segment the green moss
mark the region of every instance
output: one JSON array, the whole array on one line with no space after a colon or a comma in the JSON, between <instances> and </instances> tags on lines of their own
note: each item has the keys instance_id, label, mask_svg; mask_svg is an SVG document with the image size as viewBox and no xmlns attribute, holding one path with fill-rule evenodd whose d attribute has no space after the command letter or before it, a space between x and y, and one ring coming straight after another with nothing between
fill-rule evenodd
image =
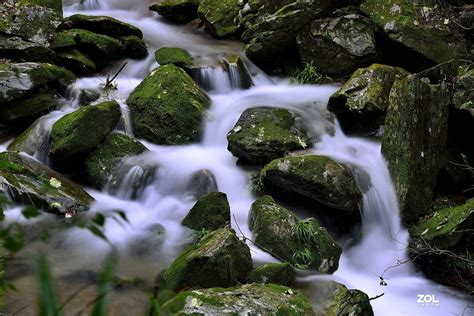
<instances>
[{"instance_id":1,"label":"green moss","mask_svg":"<svg viewBox=\"0 0 474 316\"><path fill-rule=\"evenodd\" d=\"M193 65L194 60L189 53L185 49L179 48L164 47L159 49L155 52L155 60L161 65L172 64L181 68L187 68Z\"/></svg>"},{"instance_id":2,"label":"green moss","mask_svg":"<svg viewBox=\"0 0 474 316\"><path fill-rule=\"evenodd\" d=\"M125 36L119 38L120 42L124 45L126 54L127 57L135 59L142 59L148 56L148 50L146 44L144 40L136 36Z\"/></svg>"},{"instance_id":3,"label":"green moss","mask_svg":"<svg viewBox=\"0 0 474 316\"><path fill-rule=\"evenodd\" d=\"M330 299L330 301L327 305L324 310L324 315L328 316L349 315L371 316L374 315L372 308L369 302L369 298L367 294L361 291L353 289L349 290L342 284L337 284L335 290Z\"/></svg>"},{"instance_id":4,"label":"green moss","mask_svg":"<svg viewBox=\"0 0 474 316\"><path fill-rule=\"evenodd\" d=\"M58 52L57 56L63 65L75 73L79 75L84 74L90 74L95 72L97 67L93 60L90 59L87 55L77 49L73 49L65 52Z\"/></svg>"},{"instance_id":5,"label":"green moss","mask_svg":"<svg viewBox=\"0 0 474 316\"><path fill-rule=\"evenodd\" d=\"M198 9L198 15L204 22L211 33L218 38L227 37L235 34L238 28L236 21L236 19L243 4L238 0L225 0L217 2L210 0L201 0Z\"/></svg>"},{"instance_id":6,"label":"green moss","mask_svg":"<svg viewBox=\"0 0 474 316\"><path fill-rule=\"evenodd\" d=\"M58 104L54 96L50 94L39 94L24 101L15 104L8 107L4 107L0 113L0 121L13 121L19 119L32 119L55 109Z\"/></svg>"},{"instance_id":7,"label":"green moss","mask_svg":"<svg viewBox=\"0 0 474 316\"><path fill-rule=\"evenodd\" d=\"M33 5L37 5L53 9L59 16L62 16L63 12L62 4L62 0L17 0L17 2L21 5L29 6Z\"/></svg>"},{"instance_id":8,"label":"green moss","mask_svg":"<svg viewBox=\"0 0 474 316\"><path fill-rule=\"evenodd\" d=\"M205 229L206 230L215 230L224 227L229 224L231 220L230 215L230 207L225 193L217 192L211 192L198 200L192 208L182 222L183 225L192 229L197 230Z\"/></svg>"},{"instance_id":9,"label":"green moss","mask_svg":"<svg viewBox=\"0 0 474 316\"><path fill-rule=\"evenodd\" d=\"M50 64L44 63L37 67L33 67L28 73L34 85L39 86L47 84L54 88L64 89L76 79L75 75L69 71L63 68Z\"/></svg>"},{"instance_id":10,"label":"green moss","mask_svg":"<svg viewBox=\"0 0 474 316\"><path fill-rule=\"evenodd\" d=\"M64 20L61 26L62 29L80 29L87 30L91 32L109 36L115 38L126 36L135 36L141 39L143 36L142 31L138 28L132 25L123 22L114 18L107 16L91 16L79 14L75 14L64 19Z\"/></svg>"},{"instance_id":11,"label":"green moss","mask_svg":"<svg viewBox=\"0 0 474 316\"><path fill-rule=\"evenodd\" d=\"M269 283L278 284L286 286L291 286L295 280L296 273L293 267L288 263L273 263L269 264L265 264L254 269L248 274L246 282L249 283Z\"/></svg>"}]
</instances>

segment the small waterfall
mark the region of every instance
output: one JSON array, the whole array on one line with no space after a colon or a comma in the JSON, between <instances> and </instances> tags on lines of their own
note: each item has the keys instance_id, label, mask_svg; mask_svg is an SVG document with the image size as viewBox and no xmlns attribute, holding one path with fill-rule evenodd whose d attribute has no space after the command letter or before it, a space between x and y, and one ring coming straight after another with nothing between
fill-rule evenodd
<instances>
[{"instance_id":1,"label":"small waterfall","mask_svg":"<svg viewBox=\"0 0 474 316\"><path fill-rule=\"evenodd\" d=\"M223 94L230 93L233 89L233 84L231 75L221 67L204 67L193 72L193 78L203 89L212 93L219 94Z\"/></svg>"}]
</instances>

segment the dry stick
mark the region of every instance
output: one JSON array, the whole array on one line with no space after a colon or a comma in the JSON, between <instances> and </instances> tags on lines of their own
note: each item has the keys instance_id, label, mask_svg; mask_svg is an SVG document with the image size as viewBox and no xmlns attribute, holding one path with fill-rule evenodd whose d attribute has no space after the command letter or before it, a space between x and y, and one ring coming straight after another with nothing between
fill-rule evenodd
<instances>
[{"instance_id":1,"label":"dry stick","mask_svg":"<svg viewBox=\"0 0 474 316\"><path fill-rule=\"evenodd\" d=\"M123 70L128 63L129 62L125 62L114 76L113 76L110 80L108 75L105 85L105 87L109 87L111 86L113 82L117 77Z\"/></svg>"},{"instance_id":2,"label":"dry stick","mask_svg":"<svg viewBox=\"0 0 474 316\"><path fill-rule=\"evenodd\" d=\"M21 308L12 314L12 316L14 316L18 314L24 310L30 307L30 305L26 305L28 306L25 306Z\"/></svg>"}]
</instances>

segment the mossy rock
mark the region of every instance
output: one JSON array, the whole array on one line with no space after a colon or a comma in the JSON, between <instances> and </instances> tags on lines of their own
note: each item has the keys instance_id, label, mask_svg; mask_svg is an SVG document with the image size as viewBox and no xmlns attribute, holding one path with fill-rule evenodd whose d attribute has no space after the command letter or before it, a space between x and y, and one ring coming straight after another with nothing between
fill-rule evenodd
<instances>
[{"instance_id":1,"label":"mossy rock","mask_svg":"<svg viewBox=\"0 0 474 316\"><path fill-rule=\"evenodd\" d=\"M90 75L96 71L97 67L94 61L88 56L84 53L76 49L71 49L71 50L60 52L58 52L57 57L63 66L75 73L77 75Z\"/></svg>"},{"instance_id":2,"label":"mossy rock","mask_svg":"<svg viewBox=\"0 0 474 316\"><path fill-rule=\"evenodd\" d=\"M18 102L21 98L25 98L41 92L52 91L64 92L66 87L75 80L75 75L64 69L57 66L45 63L4 63L0 65L0 107L10 104L11 107L13 102Z\"/></svg>"},{"instance_id":3,"label":"mossy rock","mask_svg":"<svg viewBox=\"0 0 474 316\"><path fill-rule=\"evenodd\" d=\"M51 145L49 154L53 162L59 167L73 167L73 161L82 160L86 155L97 147L100 143L104 141L109 134L116 126L121 116L120 106L114 101L106 101L99 104L83 107L59 119L53 126L51 132Z\"/></svg>"},{"instance_id":4,"label":"mossy rock","mask_svg":"<svg viewBox=\"0 0 474 316\"><path fill-rule=\"evenodd\" d=\"M351 171L349 168L326 157L313 155L306 156L290 156L274 160L263 168L260 175L264 188L265 192L290 192L299 194L315 200L323 204L336 209L352 211L358 211L362 199L362 195L356 184Z\"/></svg>"},{"instance_id":5,"label":"mossy rock","mask_svg":"<svg viewBox=\"0 0 474 316\"><path fill-rule=\"evenodd\" d=\"M274 284L263 285L259 284L250 284L232 288L214 288L181 292L163 305L162 312L174 315L242 315L246 314L255 315L266 315L311 316L315 315L309 302L303 295L288 287Z\"/></svg>"},{"instance_id":6,"label":"mossy rock","mask_svg":"<svg viewBox=\"0 0 474 316\"><path fill-rule=\"evenodd\" d=\"M296 278L296 274L295 270L291 264L287 263L271 263L269 264L265 264L256 268L251 271L247 277L246 283L255 283L268 284L266 283L278 284L286 286L292 286Z\"/></svg>"},{"instance_id":7,"label":"mossy rock","mask_svg":"<svg viewBox=\"0 0 474 316\"><path fill-rule=\"evenodd\" d=\"M50 132L49 124L47 123L47 119L41 118L34 122L31 126L19 135L8 145L7 149L10 151L19 152L23 152L31 156L33 156L43 145L47 141L47 137Z\"/></svg>"},{"instance_id":8,"label":"mossy rock","mask_svg":"<svg viewBox=\"0 0 474 316\"><path fill-rule=\"evenodd\" d=\"M355 71L347 82L337 91L330 98L327 107L328 110L335 113L342 126L345 131L366 132L375 132L384 122L389 100L390 91L395 80L400 79L410 74L401 68L378 64L374 64L366 68L361 68Z\"/></svg>"},{"instance_id":9,"label":"mossy rock","mask_svg":"<svg viewBox=\"0 0 474 316\"><path fill-rule=\"evenodd\" d=\"M5 36L0 34L0 56L4 57L16 62L40 62L51 63L54 61L55 55L54 51L44 45L38 44L28 41L24 40L20 37L14 36Z\"/></svg>"},{"instance_id":10,"label":"mossy rock","mask_svg":"<svg viewBox=\"0 0 474 316\"><path fill-rule=\"evenodd\" d=\"M234 75L231 79L231 83L235 89L236 88L247 89L254 85L251 75L241 56L237 55L231 55L229 56L225 56L222 60L224 67L228 73ZM237 82L233 82L232 79L241 79ZM239 76L234 76L237 74Z\"/></svg>"},{"instance_id":11,"label":"mossy rock","mask_svg":"<svg viewBox=\"0 0 474 316\"><path fill-rule=\"evenodd\" d=\"M182 23L187 23L197 18L197 13L200 0L162 0L157 3L150 6L150 10L157 12L159 14L165 18L175 22Z\"/></svg>"},{"instance_id":12,"label":"mossy rock","mask_svg":"<svg viewBox=\"0 0 474 316\"><path fill-rule=\"evenodd\" d=\"M16 0L17 3L21 6L39 6L52 9L58 16L62 16L63 13L62 0Z\"/></svg>"},{"instance_id":13,"label":"mossy rock","mask_svg":"<svg viewBox=\"0 0 474 316\"><path fill-rule=\"evenodd\" d=\"M215 230L221 228L223 228L230 223L230 206L225 193L219 192L212 192L199 199L189 212L182 222L182 225L195 230Z\"/></svg>"},{"instance_id":14,"label":"mossy rock","mask_svg":"<svg viewBox=\"0 0 474 316\"><path fill-rule=\"evenodd\" d=\"M410 0L365 0L360 7L361 11L367 15L373 21L393 40L423 55L436 64L467 55L466 42L463 35L451 19L446 10L440 10L433 1L425 0L414 2Z\"/></svg>"},{"instance_id":15,"label":"mossy rock","mask_svg":"<svg viewBox=\"0 0 474 316\"><path fill-rule=\"evenodd\" d=\"M228 145L228 150L235 156L247 161L259 163L267 163L277 158L283 157L288 152L305 149L306 147L311 146L311 141L302 128L298 126L293 116L288 110L275 108L263 107L258 107L245 110L233 128L227 135Z\"/></svg>"},{"instance_id":16,"label":"mossy rock","mask_svg":"<svg viewBox=\"0 0 474 316\"><path fill-rule=\"evenodd\" d=\"M131 94L127 100L131 111L135 134L138 138L143 138L156 144L165 144L170 145L191 143L199 140L201 132L201 122L205 112L210 105L210 100L206 93L202 91L185 71L173 65L163 65L152 71L149 76L144 79Z\"/></svg>"},{"instance_id":17,"label":"mossy rock","mask_svg":"<svg viewBox=\"0 0 474 316\"><path fill-rule=\"evenodd\" d=\"M75 14L66 18L65 18L59 28L63 30L76 29L80 29L87 30L91 32L106 35L115 38L126 36L135 36L139 38L143 38L142 31L137 27L108 16L92 16L79 14Z\"/></svg>"},{"instance_id":18,"label":"mossy rock","mask_svg":"<svg viewBox=\"0 0 474 316\"><path fill-rule=\"evenodd\" d=\"M229 228L223 228L212 232L203 237L199 242L188 247L163 273L163 280L168 288L173 289L182 289L194 287L200 287L204 288L215 287L229 287L234 285L239 281L243 281L252 267L252 261L249 248L244 242L239 240L234 231Z\"/></svg>"},{"instance_id":19,"label":"mossy rock","mask_svg":"<svg viewBox=\"0 0 474 316\"><path fill-rule=\"evenodd\" d=\"M58 105L58 102L55 97L52 93L42 93L37 95L36 95L17 103L13 104L6 105L1 108L0 115L0 122L10 122L18 120L26 121L33 121L40 116L49 112L56 109Z\"/></svg>"},{"instance_id":20,"label":"mossy rock","mask_svg":"<svg viewBox=\"0 0 474 316\"><path fill-rule=\"evenodd\" d=\"M253 239L256 244L264 250L275 256L300 268L307 268L314 269L322 273L332 273L337 270L340 256L342 252L342 248L336 243L325 229L313 218L301 221L290 211L277 204L270 196L265 196L253 202L249 215L249 227L253 233Z\"/></svg>"},{"instance_id":21,"label":"mossy rock","mask_svg":"<svg viewBox=\"0 0 474 316\"><path fill-rule=\"evenodd\" d=\"M78 185L29 156L13 152L2 152L0 155L0 174L1 190L8 194L15 202L33 206L55 214L64 215L67 213L72 214L88 210L89 206L93 201L92 197Z\"/></svg>"},{"instance_id":22,"label":"mossy rock","mask_svg":"<svg viewBox=\"0 0 474 316\"><path fill-rule=\"evenodd\" d=\"M358 68L366 66L375 60L377 56L374 27L364 17L353 14L334 18L327 18L314 20L301 30L298 34L297 40L302 63L312 63L319 72L332 76L343 76L351 73Z\"/></svg>"},{"instance_id":23,"label":"mossy rock","mask_svg":"<svg viewBox=\"0 0 474 316\"><path fill-rule=\"evenodd\" d=\"M119 38L120 42L124 45L125 49L125 53L127 57L134 59L143 59L147 57L148 55L148 50L146 44L144 40L136 36L125 36Z\"/></svg>"},{"instance_id":24,"label":"mossy rock","mask_svg":"<svg viewBox=\"0 0 474 316\"><path fill-rule=\"evenodd\" d=\"M192 57L187 50L181 48L167 47L162 47L155 52L155 59L158 64L162 65L171 64L184 69L185 70L189 69L193 65L194 61Z\"/></svg>"},{"instance_id":25,"label":"mossy rock","mask_svg":"<svg viewBox=\"0 0 474 316\"><path fill-rule=\"evenodd\" d=\"M102 143L85 158L83 165L84 166L83 171L87 182L95 187L100 189L104 186L115 167L126 157L131 156L138 155L146 151L148 149L138 141L124 134L118 133L110 133Z\"/></svg>"},{"instance_id":26,"label":"mossy rock","mask_svg":"<svg viewBox=\"0 0 474 316\"><path fill-rule=\"evenodd\" d=\"M234 35L238 29L236 19L243 5L241 1L237 0L226 0L217 2L212 0L200 0L198 10L198 16L205 24L208 31L214 36L218 38L228 37Z\"/></svg>"}]
</instances>

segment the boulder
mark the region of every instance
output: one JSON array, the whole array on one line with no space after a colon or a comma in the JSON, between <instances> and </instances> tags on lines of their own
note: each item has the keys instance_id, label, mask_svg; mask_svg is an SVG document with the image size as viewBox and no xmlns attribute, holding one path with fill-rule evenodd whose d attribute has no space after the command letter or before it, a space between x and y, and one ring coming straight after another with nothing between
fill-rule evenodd
<instances>
[{"instance_id":1,"label":"boulder","mask_svg":"<svg viewBox=\"0 0 474 316\"><path fill-rule=\"evenodd\" d=\"M342 252L342 248L336 243L328 233L325 228L321 227L315 219L311 218L300 221L295 214L279 205L269 196L265 196L253 202L249 215L249 227L253 233L253 240L259 247L280 259L290 263L300 268L306 269L307 268L314 269L322 273L332 273L337 270L340 256Z\"/></svg>"},{"instance_id":2,"label":"boulder","mask_svg":"<svg viewBox=\"0 0 474 316\"><path fill-rule=\"evenodd\" d=\"M1 190L8 194L15 202L34 206L49 212L61 215L72 215L78 212L87 211L94 199L79 186L60 174L50 169L36 160L26 155L12 152L2 152L0 155L0 176Z\"/></svg>"},{"instance_id":3,"label":"boulder","mask_svg":"<svg viewBox=\"0 0 474 316\"><path fill-rule=\"evenodd\" d=\"M327 107L328 110L336 114L341 125L345 131L353 132L372 133L378 130L384 123L385 117L388 107L390 91L395 80L400 79L410 74L401 68L378 64L374 64L368 67L356 70L348 81L335 93L330 98Z\"/></svg>"},{"instance_id":4,"label":"boulder","mask_svg":"<svg viewBox=\"0 0 474 316\"><path fill-rule=\"evenodd\" d=\"M171 64L186 70L193 65L194 61L190 54L189 54L187 50L181 48L167 47L162 47L155 52L155 59L158 64L162 65Z\"/></svg>"},{"instance_id":5,"label":"boulder","mask_svg":"<svg viewBox=\"0 0 474 316\"><path fill-rule=\"evenodd\" d=\"M97 70L97 66L95 62L88 56L84 53L79 50L75 49L59 52L57 54L57 58L61 63L65 67L73 72L77 75L88 75L92 74Z\"/></svg>"},{"instance_id":6,"label":"boulder","mask_svg":"<svg viewBox=\"0 0 474 316\"><path fill-rule=\"evenodd\" d=\"M242 2L238 0L212 1L214 0L199 0L198 14L199 18L204 22L208 31L214 36L218 38L228 37L233 35L237 32L238 28L237 18L240 10L242 7Z\"/></svg>"},{"instance_id":7,"label":"boulder","mask_svg":"<svg viewBox=\"0 0 474 316\"><path fill-rule=\"evenodd\" d=\"M348 75L358 68L366 66L375 60L377 56L374 27L363 17L355 14L351 14L334 18L326 18L314 20L302 29L298 34L297 41L302 63L312 63L319 72L331 76L341 76Z\"/></svg>"},{"instance_id":8,"label":"boulder","mask_svg":"<svg viewBox=\"0 0 474 316\"><path fill-rule=\"evenodd\" d=\"M256 284L248 284L233 288L214 288L182 292L175 296L163 305L162 312L174 315L222 315L226 314L239 315L300 315L304 316L315 315L309 302L303 295L285 286L270 284L266 285Z\"/></svg>"},{"instance_id":9,"label":"boulder","mask_svg":"<svg viewBox=\"0 0 474 316\"><path fill-rule=\"evenodd\" d=\"M161 1L150 6L150 10L155 11L163 17L175 22L182 23L187 23L197 18L197 13L200 0L159 0Z\"/></svg>"},{"instance_id":10,"label":"boulder","mask_svg":"<svg viewBox=\"0 0 474 316\"><path fill-rule=\"evenodd\" d=\"M203 169L196 172L192 175L190 180L187 186L187 191L191 192L192 195L197 199L198 199L212 192L217 192L218 190L217 182L214 176L211 171L206 169Z\"/></svg>"},{"instance_id":11,"label":"boulder","mask_svg":"<svg viewBox=\"0 0 474 316\"><path fill-rule=\"evenodd\" d=\"M228 56L225 56L222 61L225 69L229 73L231 81L232 87L235 89L247 89L254 85L253 83L251 75L241 56L237 55L232 55Z\"/></svg>"},{"instance_id":12,"label":"boulder","mask_svg":"<svg viewBox=\"0 0 474 316\"><path fill-rule=\"evenodd\" d=\"M131 112L135 135L139 138L143 138L156 144L184 144L198 141L201 133L201 123L204 113L210 105L210 99L183 70L173 65L163 65L152 71L149 76L144 79L131 94L127 100Z\"/></svg>"},{"instance_id":13,"label":"boulder","mask_svg":"<svg viewBox=\"0 0 474 316\"><path fill-rule=\"evenodd\" d=\"M275 108L263 107L246 109L242 114L232 130L227 134L228 145L228 149L233 155L246 161L258 163L267 163L277 158L283 157L288 152L305 149L306 147L311 146L311 141L302 128L298 126L293 116L288 110Z\"/></svg>"},{"instance_id":14,"label":"boulder","mask_svg":"<svg viewBox=\"0 0 474 316\"><path fill-rule=\"evenodd\" d=\"M231 220L230 215L230 206L225 193L217 192L211 192L198 200L183 220L181 224L195 230L216 230L230 224Z\"/></svg>"},{"instance_id":15,"label":"boulder","mask_svg":"<svg viewBox=\"0 0 474 316\"><path fill-rule=\"evenodd\" d=\"M50 126L46 118L40 118L34 122L31 126L19 135L7 146L8 151L23 152L33 157L35 153L41 149L48 140L47 137L50 131Z\"/></svg>"},{"instance_id":16,"label":"boulder","mask_svg":"<svg viewBox=\"0 0 474 316\"><path fill-rule=\"evenodd\" d=\"M109 134L116 126L120 119L121 115L120 107L116 101L106 101L99 104L83 107L59 119L53 126L51 132L51 145L49 153L51 159L58 167L63 168L73 165L74 161L82 160L86 155L97 147L100 143L104 141Z\"/></svg>"},{"instance_id":17,"label":"boulder","mask_svg":"<svg viewBox=\"0 0 474 316\"><path fill-rule=\"evenodd\" d=\"M466 203L453 207L447 207L436 210L432 216L423 219L415 225L411 227L409 231L411 236L409 250L415 264L428 277L434 281L470 292L474 291L474 266L472 265L474 246L474 233L472 228L474 227L474 199L469 199Z\"/></svg>"},{"instance_id":18,"label":"boulder","mask_svg":"<svg viewBox=\"0 0 474 316\"><path fill-rule=\"evenodd\" d=\"M295 280L296 276L296 272L292 265L288 263L271 263L269 264L265 264L254 269L248 274L246 282L249 283L255 283L268 284L266 283L278 284L286 286L292 286Z\"/></svg>"},{"instance_id":19,"label":"boulder","mask_svg":"<svg viewBox=\"0 0 474 316\"><path fill-rule=\"evenodd\" d=\"M138 141L124 134L118 133L112 133L107 136L103 142L86 157L83 163L83 172L87 183L92 185L97 188L101 189L106 183L115 167L120 164L123 158L130 156L138 155L146 151L148 149Z\"/></svg>"},{"instance_id":20,"label":"boulder","mask_svg":"<svg viewBox=\"0 0 474 316\"><path fill-rule=\"evenodd\" d=\"M143 59L147 57L148 55L148 50L146 44L144 40L136 36L131 35L133 36L127 36L121 37L119 38L120 42L124 45L125 49L125 53L127 57L134 59Z\"/></svg>"},{"instance_id":21,"label":"boulder","mask_svg":"<svg viewBox=\"0 0 474 316\"><path fill-rule=\"evenodd\" d=\"M163 280L168 288L173 289L183 289L197 286L202 288L217 287L229 287L234 285L239 281L243 281L252 267L252 261L249 248L245 243L237 238L234 231L229 228L221 228L206 235L198 242L190 246L166 269L162 275Z\"/></svg>"},{"instance_id":22,"label":"boulder","mask_svg":"<svg viewBox=\"0 0 474 316\"><path fill-rule=\"evenodd\" d=\"M62 17L63 12L62 1L63 0L13 0L13 2L17 2L20 6L40 6L46 8L52 9L58 16Z\"/></svg>"},{"instance_id":23,"label":"boulder","mask_svg":"<svg viewBox=\"0 0 474 316\"><path fill-rule=\"evenodd\" d=\"M27 61L53 63L55 55L54 51L47 47L47 46L24 40L20 37L14 36L8 36L0 35L0 56L11 60L17 62L23 62Z\"/></svg>"},{"instance_id":24,"label":"boulder","mask_svg":"<svg viewBox=\"0 0 474 316\"><path fill-rule=\"evenodd\" d=\"M6 105L1 107L0 116L0 122L10 122L18 120L22 120L33 121L40 116L49 112L56 109L58 105L58 102L53 94L49 93L41 93L26 99L13 104Z\"/></svg>"},{"instance_id":25,"label":"boulder","mask_svg":"<svg viewBox=\"0 0 474 316\"><path fill-rule=\"evenodd\" d=\"M143 38L142 30L132 25L123 22L108 16L91 16L79 14L75 14L64 19L62 23L59 27L60 30L79 29L87 30L91 32L106 35L115 38L126 36L135 36L139 38Z\"/></svg>"},{"instance_id":26,"label":"boulder","mask_svg":"<svg viewBox=\"0 0 474 316\"><path fill-rule=\"evenodd\" d=\"M446 14L446 10L441 10L435 6L435 2L427 1L422 1L414 2L410 0L366 0L360 5L360 10L379 26L390 39L424 56L435 64L441 63L455 58L467 56L466 43L463 36L455 24Z\"/></svg>"},{"instance_id":27,"label":"boulder","mask_svg":"<svg viewBox=\"0 0 474 316\"><path fill-rule=\"evenodd\" d=\"M326 157L313 155L307 156L290 156L274 160L263 168L260 174L261 180L264 186L265 192L269 193L274 191L279 192L287 192L296 193L304 196L335 209L357 212L362 199L362 195L349 168Z\"/></svg>"}]
</instances>

